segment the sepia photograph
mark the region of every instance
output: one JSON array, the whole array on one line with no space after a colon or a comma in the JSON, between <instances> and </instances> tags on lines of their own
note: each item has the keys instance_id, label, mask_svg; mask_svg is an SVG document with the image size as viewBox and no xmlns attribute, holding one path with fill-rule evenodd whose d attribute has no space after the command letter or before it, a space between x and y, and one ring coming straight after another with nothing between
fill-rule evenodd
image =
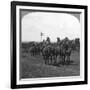
<instances>
[{"instance_id":1,"label":"sepia photograph","mask_svg":"<svg viewBox=\"0 0 90 90\"><path fill-rule=\"evenodd\" d=\"M13 64L12 69L16 71L14 73L13 71L12 80L13 81L15 76L16 83L12 83L12 87L17 86L18 88L23 87L34 87L36 84L36 87L41 86L39 85L45 86L46 83L46 86L51 86L68 85L72 85L72 82L79 84L83 84L86 83L87 70L86 68L87 60L85 52L87 53L87 48L85 49L87 42L87 37L85 36L87 33L87 15L86 10L87 12L87 8L86 6L82 6L74 5L76 6L71 5L55 4L33 3L25 2L27 3L21 2L12 2L12 10L16 10L12 13L13 20L17 20L11 22L17 22L12 26L14 33L13 31L14 38L16 42L13 41L13 49L15 44L16 45L14 50L15 50L16 55L15 53L16 58L17 59L13 60ZM16 16L14 18L14 16L16 12ZM16 76L13 75L16 74Z\"/></svg>"}]
</instances>

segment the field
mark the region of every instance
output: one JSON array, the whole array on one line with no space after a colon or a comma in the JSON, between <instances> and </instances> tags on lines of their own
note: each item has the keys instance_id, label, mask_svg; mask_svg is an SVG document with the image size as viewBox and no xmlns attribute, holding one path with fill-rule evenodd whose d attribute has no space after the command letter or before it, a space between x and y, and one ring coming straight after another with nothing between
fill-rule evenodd
<instances>
[{"instance_id":1,"label":"field","mask_svg":"<svg viewBox=\"0 0 90 90\"><path fill-rule=\"evenodd\" d=\"M29 52L21 52L20 67L20 77L23 78L36 78L51 77L60 77L64 76L62 77L67 76L79 76L80 74L80 56L79 52L73 51L70 58L72 60L70 61L74 61L70 64L68 65L60 65L62 64L58 65L45 65L44 61L42 56L31 56ZM58 60L57 61L58 63Z\"/></svg>"}]
</instances>

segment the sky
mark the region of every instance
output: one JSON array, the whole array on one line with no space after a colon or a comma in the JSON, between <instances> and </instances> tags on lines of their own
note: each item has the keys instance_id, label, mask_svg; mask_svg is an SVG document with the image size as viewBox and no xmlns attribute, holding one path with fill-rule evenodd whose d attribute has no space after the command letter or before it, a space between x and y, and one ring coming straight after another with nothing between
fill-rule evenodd
<instances>
[{"instance_id":1,"label":"sky","mask_svg":"<svg viewBox=\"0 0 90 90\"><path fill-rule=\"evenodd\" d=\"M80 38L81 36L81 28L80 21L74 16L70 14L66 13L53 13L49 12L51 13L47 12L31 12L33 13L29 13L25 15L22 19L21 23L22 25L21 24L22 28L22 41L26 42L33 41L41 41L41 37L40 34L41 32L45 34L42 36L42 40L45 39L47 38L45 37L50 37L51 41L54 42L56 41L57 37L60 37L60 39L65 39L63 38L68 37L70 39Z\"/></svg>"}]
</instances>

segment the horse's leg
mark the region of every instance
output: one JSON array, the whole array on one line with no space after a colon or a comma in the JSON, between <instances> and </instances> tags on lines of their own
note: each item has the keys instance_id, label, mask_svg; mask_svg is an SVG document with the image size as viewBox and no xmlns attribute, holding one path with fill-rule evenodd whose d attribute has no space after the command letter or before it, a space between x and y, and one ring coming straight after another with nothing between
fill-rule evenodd
<instances>
[{"instance_id":1,"label":"horse's leg","mask_svg":"<svg viewBox=\"0 0 90 90\"><path fill-rule=\"evenodd\" d=\"M44 60L46 65L46 58Z\"/></svg>"},{"instance_id":2,"label":"horse's leg","mask_svg":"<svg viewBox=\"0 0 90 90\"><path fill-rule=\"evenodd\" d=\"M69 56L69 63L70 61L70 54Z\"/></svg>"},{"instance_id":3,"label":"horse's leg","mask_svg":"<svg viewBox=\"0 0 90 90\"><path fill-rule=\"evenodd\" d=\"M43 58L46 65L46 59L44 55L43 54Z\"/></svg>"},{"instance_id":4,"label":"horse's leg","mask_svg":"<svg viewBox=\"0 0 90 90\"><path fill-rule=\"evenodd\" d=\"M55 63L57 63L57 55L55 55Z\"/></svg>"},{"instance_id":5,"label":"horse's leg","mask_svg":"<svg viewBox=\"0 0 90 90\"><path fill-rule=\"evenodd\" d=\"M52 54L51 59L51 64L53 64L54 56Z\"/></svg>"},{"instance_id":6,"label":"horse's leg","mask_svg":"<svg viewBox=\"0 0 90 90\"><path fill-rule=\"evenodd\" d=\"M70 62L70 55L68 55L68 62Z\"/></svg>"},{"instance_id":7,"label":"horse's leg","mask_svg":"<svg viewBox=\"0 0 90 90\"><path fill-rule=\"evenodd\" d=\"M53 58L54 64L56 64L56 55L54 55Z\"/></svg>"},{"instance_id":8,"label":"horse's leg","mask_svg":"<svg viewBox=\"0 0 90 90\"><path fill-rule=\"evenodd\" d=\"M52 56L50 56L49 60L49 64L52 64Z\"/></svg>"},{"instance_id":9,"label":"horse's leg","mask_svg":"<svg viewBox=\"0 0 90 90\"><path fill-rule=\"evenodd\" d=\"M50 56L50 61L49 59L50 62L48 63L52 64L52 56Z\"/></svg>"},{"instance_id":10,"label":"horse's leg","mask_svg":"<svg viewBox=\"0 0 90 90\"><path fill-rule=\"evenodd\" d=\"M51 64L51 56L48 56L48 64Z\"/></svg>"},{"instance_id":11,"label":"horse's leg","mask_svg":"<svg viewBox=\"0 0 90 90\"><path fill-rule=\"evenodd\" d=\"M34 56L34 52L32 52L33 57Z\"/></svg>"},{"instance_id":12,"label":"horse's leg","mask_svg":"<svg viewBox=\"0 0 90 90\"><path fill-rule=\"evenodd\" d=\"M63 63L65 63L65 55L63 55Z\"/></svg>"},{"instance_id":13,"label":"horse's leg","mask_svg":"<svg viewBox=\"0 0 90 90\"><path fill-rule=\"evenodd\" d=\"M47 63L48 59L47 56L45 56L45 64L49 64Z\"/></svg>"},{"instance_id":14,"label":"horse's leg","mask_svg":"<svg viewBox=\"0 0 90 90\"><path fill-rule=\"evenodd\" d=\"M55 60L55 55L53 55L52 58L52 64L54 64L56 59Z\"/></svg>"},{"instance_id":15,"label":"horse's leg","mask_svg":"<svg viewBox=\"0 0 90 90\"><path fill-rule=\"evenodd\" d=\"M49 58L50 57L46 56L46 64L48 64Z\"/></svg>"}]
</instances>

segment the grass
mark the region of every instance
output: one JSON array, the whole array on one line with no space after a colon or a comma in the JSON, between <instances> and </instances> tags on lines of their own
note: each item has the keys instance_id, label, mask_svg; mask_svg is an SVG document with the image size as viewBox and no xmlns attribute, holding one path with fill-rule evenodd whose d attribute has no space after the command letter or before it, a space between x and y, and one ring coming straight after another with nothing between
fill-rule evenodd
<instances>
[{"instance_id":1,"label":"grass","mask_svg":"<svg viewBox=\"0 0 90 90\"><path fill-rule=\"evenodd\" d=\"M78 52L73 52L70 58L73 62L72 64L68 65L61 65L57 66L51 65L45 65L44 61L42 57L43 56L30 56L30 53L26 52L22 52L20 62L20 77L23 78L35 78L50 77L60 77L64 76L62 77L67 76L79 76L80 74L80 56Z\"/></svg>"}]
</instances>

